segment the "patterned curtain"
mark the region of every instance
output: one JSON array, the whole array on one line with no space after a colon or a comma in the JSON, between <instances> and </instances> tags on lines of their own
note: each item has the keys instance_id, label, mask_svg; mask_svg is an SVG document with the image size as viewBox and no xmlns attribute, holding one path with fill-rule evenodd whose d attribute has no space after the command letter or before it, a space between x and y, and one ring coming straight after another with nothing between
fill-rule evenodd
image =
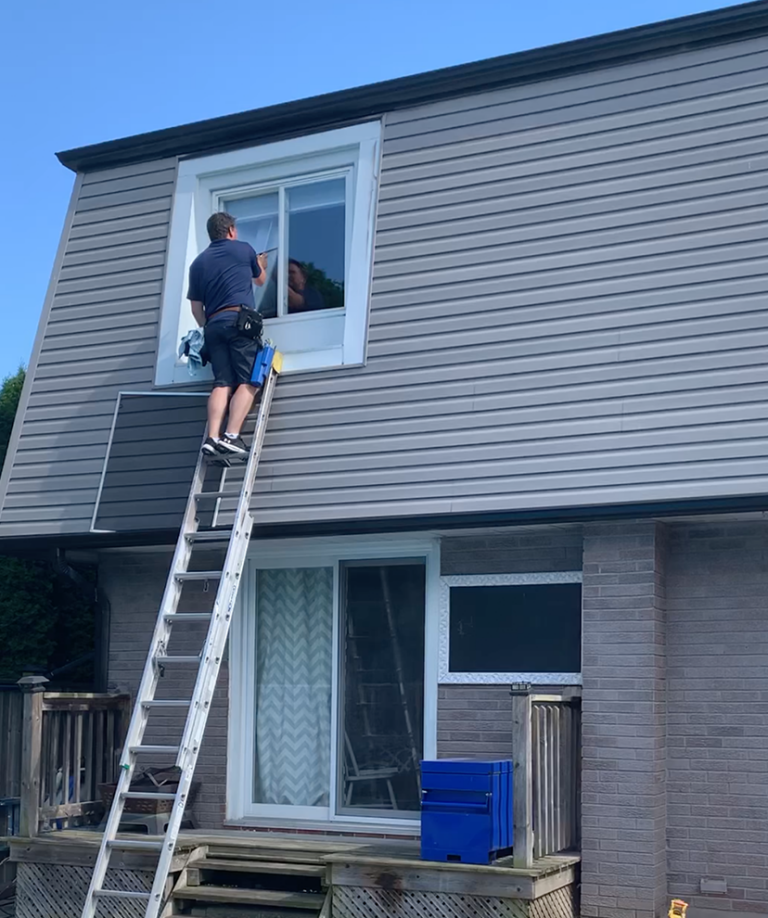
<instances>
[{"instance_id":1,"label":"patterned curtain","mask_svg":"<svg viewBox=\"0 0 768 918\"><path fill-rule=\"evenodd\" d=\"M256 759L254 797L255 803L309 806L327 806L329 802L330 734L333 607L333 568L310 568L258 571L257 588Z\"/></svg>"}]
</instances>

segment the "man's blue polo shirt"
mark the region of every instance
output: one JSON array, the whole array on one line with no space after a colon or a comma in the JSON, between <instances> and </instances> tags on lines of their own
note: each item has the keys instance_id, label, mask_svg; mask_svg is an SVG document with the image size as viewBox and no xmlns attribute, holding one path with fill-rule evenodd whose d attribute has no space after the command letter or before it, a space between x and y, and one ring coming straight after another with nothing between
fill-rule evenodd
<instances>
[{"instance_id":1,"label":"man's blue polo shirt","mask_svg":"<svg viewBox=\"0 0 768 918\"><path fill-rule=\"evenodd\" d=\"M254 309L253 278L259 277L261 270L257 260L257 254L250 244L239 240L222 239L212 241L208 248L195 258L190 267L187 299L203 302L207 320L215 313L227 306L244 306Z\"/></svg>"}]
</instances>

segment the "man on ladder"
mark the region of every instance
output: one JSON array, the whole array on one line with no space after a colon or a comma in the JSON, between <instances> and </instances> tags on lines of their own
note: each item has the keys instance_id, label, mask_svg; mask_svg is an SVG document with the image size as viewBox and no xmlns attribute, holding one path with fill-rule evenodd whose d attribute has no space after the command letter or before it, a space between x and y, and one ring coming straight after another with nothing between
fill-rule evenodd
<instances>
[{"instance_id":1,"label":"man on ladder","mask_svg":"<svg viewBox=\"0 0 768 918\"><path fill-rule=\"evenodd\" d=\"M282 357L270 346L261 346L261 318L253 309L252 283L263 284L267 257L257 256L251 247L237 241L233 217L219 212L207 222L212 244L193 264L190 273L190 297L197 322L206 325L206 337L216 377L209 405L210 429L195 468L175 550L121 756L119 776L83 908L81 918L104 918L116 914L114 901L129 900L143 908L145 918L159 918L168 893L167 883L236 603L254 521L249 506ZM125 803L134 799L172 802L164 837L120 837L119 830ZM157 853L158 859L152 889L115 887L108 878L112 853L123 849ZM131 789L140 758L175 756L179 779L174 791ZM163 745L144 742L150 716L170 708L187 712L181 737ZM156 690L166 668L188 665L198 667L193 691L184 698L158 697ZM224 491L224 474L218 491L206 488L208 458L226 466L234 455L247 459L241 481ZM179 612L179 606L186 584L218 582L211 611ZM201 530L199 507L219 503L223 498L238 501L231 526ZM203 621L209 625L204 642L197 654L175 652L172 636L175 629ZM218 543L227 547L221 569L200 570L192 556ZM250 452L243 444L239 433L262 382L263 388ZM230 416L223 436L220 430L227 410Z\"/></svg>"},{"instance_id":2,"label":"man on ladder","mask_svg":"<svg viewBox=\"0 0 768 918\"><path fill-rule=\"evenodd\" d=\"M199 326L205 327L205 344L214 374L213 389L208 402L208 436L202 448L204 454L214 457L218 455L244 457L248 450L240 435L242 427L251 408L258 390L251 382L254 364L260 345L260 323L248 325L243 319L250 313L255 316L253 285L262 286L267 278L267 253L258 255L248 243L237 239L236 219L223 211L214 214L206 221L210 244L190 265L188 295L193 315ZM221 430L227 410L229 414L225 432Z\"/></svg>"}]
</instances>

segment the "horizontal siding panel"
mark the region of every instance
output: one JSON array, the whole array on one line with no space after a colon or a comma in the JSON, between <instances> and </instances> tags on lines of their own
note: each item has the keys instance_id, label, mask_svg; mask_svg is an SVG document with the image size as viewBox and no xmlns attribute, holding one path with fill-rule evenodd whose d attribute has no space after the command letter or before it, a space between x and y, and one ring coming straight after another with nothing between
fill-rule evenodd
<instances>
[{"instance_id":1,"label":"horizontal siding panel","mask_svg":"<svg viewBox=\"0 0 768 918\"><path fill-rule=\"evenodd\" d=\"M164 160L158 160L90 172L85 175L83 181L83 186L98 185L107 182L116 182L128 177L139 177L169 170L176 170L176 158L168 158Z\"/></svg>"},{"instance_id":2,"label":"horizontal siding panel","mask_svg":"<svg viewBox=\"0 0 768 918\"><path fill-rule=\"evenodd\" d=\"M152 338L156 334L157 328L156 324L142 322L121 324L119 332L115 330L114 323L110 329L101 331L83 332L67 329L68 333L46 337L42 354L49 355L52 361L75 359L82 360L83 348L105 344L105 349L97 350L92 356L107 356L124 353L126 343L141 342L146 347L147 338Z\"/></svg>"},{"instance_id":3,"label":"horizontal siding panel","mask_svg":"<svg viewBox=\"0 0 768 918\"><path fill-rule=\"evenodd\" d=\"M165 214L167 218L170 213L172 202L172 194L168 193L158 198L150 198L134 203L125 204L118 206L115 201L111 207L87 210L78 210L74 217L73 224L73 234L79 229L90 227L90 232L99 232L105 229L109 231L115 231L126 218L134 218L154 214Z\"/></svg>"},{"instance_id":4,"label":"horizontal siding panel","mask_svg":"<svg viewBox=\"0 0 768 918\"><path fill-rule=\"evenodd\" d=\"M643 400L644 411L617 415L617 400L593 401L570 401L481 412L473 409L472 403L449 402L440 413L421 420L420 416L383 420L376 426L362 424L339 427L291 428L273 431L267 439L265 458L272 462L309 461L297 458L296 444L312 444L311 457L369 455L403 451L402 437L410 448L417 443L420 449L439 448L456 444L457 425L464 433L471 431L473 444L515 442L588 435L609 431L625 433L629 441L632 430L665 430L665 438L678 428L682 436L693 435L689 427L723 424L736 420L742 422L750 416L763 418L766 398L765 379L761 385L708 390L704 397L690 391L678 394L665 394Z\"/></svg>"},{"instance_id":5,"label":"horizontal siding panel","mask_svg":"<svg viewBox=\"0 0 768 918\"><path fill-rule=\"evenodd\" d=\"M91 176L89 182L84 182L80 197L83 201L106 194L113 194L145 189L160 186L166 186L164 190L167 191L167 186L175 184L176 170L175 165L167 168L138 174L133 172L122 177L110 176L98 181Z\"/></svg>"},{"instance_id":6,"label":"horizontal siding panel","mask_svg":"<svg viewBox=\"0 0 768 918\"><path fill-rule=\"evenodd\" d=\"M722 319L724 306L733 305L735 317L754 312L763 312L765 305L763 296L737 295L728 300L721 297L660 306L650 305L641 312L631 310L623 300L614 301L614 309L608 309L609 304L601 303L602 309L586 314L574 314L564 310L560 316L553 316L547 307L526 310L519 327L513 329L505 319L505 310L497 309L474 313L469 326L465 315L450 315L441 320L380 323L369 332L369 356L376 358L401 351L407 353L411 350L429 350L455 344L457 335L461 336L462 344L483 344L489 341L507 338L548 336L551 332L553 320L557 320L560 334L627 328L636 329L702 319Z\"/></svg>"},{"instance_id":7,"label":"horizontal siding panel","mask_svg":"<svg viewBox=\"0 0 768 918\"><path fill-rule=\"evenodd\" d=\"M116 274L128 270L132 271L165 265L165 244L161 239L150 242L127 247L123 251L110 249L110 258L103 257L104 249L98 253L98 257L89 259L84 253L78 256L76 264L65 258L60 274L61 281L103 276Z\"/></svg>"},{"instance_id":8,"label":"horizontal siding panel","mask_svg":"<svg viewBox=\"0 0 768 918\"><path fill-rule=\"evenodd\" d=\"M690 147L728 140L728 134L732 132L735 140L752 136L759 129L764 116L765 94L756 89L746 94L738 94L735 104L715 112L710 110L675 118L672 122L665 120L626 128L618 133L592 130L593 125L584 125L582 133L569 132L567 137L560 128L540 131L504 133L467 144L462 144L460 149L450 146L388 157L388 174L382 177L382 189L387 193L404 184L463 174L471 180L481 179L486 170L507 167L541 158L547 162L577 160L591 156L594 163L609 162L638 156L672 152Z\"/></svg>"},{"instance_id":9,"label":"horizontal siding panel","mask_svg":"<svg viewBox=\"0 0 768 918\"><path fill-rule=\"evenodd\" d=\"M535 101L500 107L491 112L481 111L479 119L466 118L458 114L411 124L408 136L396 137L398 126L394 125L388 130L383 147L385 155L410 151L416 146L422 150L499 135L501 126L514 119L516 132L557 126L560 136L567 136L569 131L620 129L629 125L668 121L716 108L726 108L744 101L738 95L761 92L764 88L764 69L748 71L716 79L651 91L625 94L590 103L586 100L573 104L566 100L541 106Z\"/></svg>"},{"instance_id":10,"label":"horizontal siding panel","mask_svg":"<svg viewBox=\"0 0 768 918\"><path fill-rule=\"evenodd\" d=\"M167 227L168 219L167 212L162 208L150 213L109 221L106 227L99 223L83 223L72 227L66 253L99 252L100 248L108 248L130 243L147 238L167 238Z\"/></svg>"},{"instance_id":11,"label":"horizontal siding panel","mask_svg":"<svg viewBox=\"0 0 768 918\"><path fill-rule=\"evenodd\" d=\"M103 310L107 304L112 303L130 308L130 303L139 300L142 306L149 297L157 298L158 308L162 285L160 281L132 284L129 277L124 285L77 292L63 292L57 296L51 314L61 310L70 310L74 313L76 309L91 305L97 305ZM121 301L130 301L122 305Z\"/></svg>"},{"instance_id":12,"label":"horizontal siding panel","mask_svg":"<svg viewBox=\"0 0 768 918\"><path fill-rule=\"evenodd\" d=\"M115 342L108 346L90 348L89 360L99 365L105 373L119 371L128 366L135 368L150 367L154 366L154 349L148 350L146 340L135 341ZM36 377L42 380L57 376L66 377L72 375L79 375L83 367L83 350L75 347L64 351L42 352L36 372Z\"/></svg>"},{"instance_id":13,"label":"horizontal siding panel","mask_svg":"<svg viewBox=\"0 0 768 918\"><path fill-rule=\"evenodd\" d=\"M715 456L763 455L768 441L768 402L763 401L753 412L757 419L745 421L740 410L733 422L726 408L720 415L728 420L719 422L709 411L698 425L686 417L686 426L675 424L675 416L669 417L670 426L664 430L663 443L659 443L659 427L635 433L623 428L620 420L609 418L586 422L582 419L519 427L511 425L494 432L500 442L490 443L479 437L469 444L449 435L410 437L405 448L396 449L388 442L379 451L347 456L344 475L337 474L338 456L316 459L280 458L271 449L264 454L263 481L267 482L277 474L297 487L309 487L319 474L328 486L350 475L349 483L354 485L358 475L363 482L384 472L398 472L405 464L425 480L441 477L457 464L472 469L472 477L497 474L502 467L513 469L515 460L565 462L564 469L572 459L577 467L599 468L618 465L701 460Z\"/></svg>"},{"instance_id":14,"label":"horizontal siding panel","mask_svg":"<svg viewBox=\"0 0 768 918\"><path fill-rule=\"evenodd\" d=\"M617 221L608 229L600 227L598 219L590 220L583 218L577 220L502 229L481 233L459 234L449 239L431 239L409 244L405 256L402 245L386 245L377 250L376 277L384 277L399 270L417 269L422 262L432 265L447 267L455 266L458 260L467 258L476 249L481 249L489 262L509 257L510 247L514 246L515 253L525 245L533 253L582 252L601 247L617 248L623 245L652 240L674 245L677 236L695 237L725 230L730 227L745 227L762 222L768 202L768 190L731 196L726 208L722 200L710 199L694 209L686 205L683 213L671 213L663 219L651 219L648 214L634 212L636 222Z\"/></svg>"},{"instance_id":15,"label":"horizontal siding panel","mask_svg":"<svg viewBox=\"0 0 768 918\"><path fill-rule=\"evenodd\" d=\"M480 212L460 215L454 219L443 213L443 222L420 222L418 213L394 216L380 223L376 238L385 246L403 246L413 241L444 240L449 243L454 237L530 226L540 231L551 225L556 237L560 225L568 221L583 222L584 230L607 229L616 226L632 225L635 218L640 222L663 220L669 215L692 213L688 208L700 207L702 202L719 201L727 211L728 203L735 195L765 193L765 173L742 172L716 181L706 181L628 194L593 198L588 209L580 202L563 202L556 197L544 205L535 207L517 206L519 202L513 198L496 208L493 201L486 202Z\"/></svg>"},{"instance_id":16,"label":"horizontal siding panel","mask_svg":"<svg viewBox=\"0 0 768 918\"><path fill-rule=\"evenodd\" d=\"M174 182L166 182L161 185L138 188L126 191L111 192L105 187L101 193L90 197L81 195L78 205L78 211L85 214L91 211L100 211L104 214L114 208L126 205L133 205L148 201L155 201L162 196L169 199L173 196Z\"/></svg>"},{"instance_id":17,"label":"horizontal siding panel","mask_svg":"<svg viewBox=\"0 0 768 918\"><path fill-rule=\"evenodd\" d=\"M87 332L96 332L100 330L109 330L115 338L115 319L113 315L91 316L87 318L77 319L66 318L67 313L62 311L50 320L48 324L48 333L44 344L45 348L58 346L54 342L69 335L81 335ZM121 312L120 319L120 334L127 334L131 328L141 327L145 329L145 335L151 335L152 329L157 327L158 313L155 308L139 309L132 309Z\"/></svg>"}]
</instances>

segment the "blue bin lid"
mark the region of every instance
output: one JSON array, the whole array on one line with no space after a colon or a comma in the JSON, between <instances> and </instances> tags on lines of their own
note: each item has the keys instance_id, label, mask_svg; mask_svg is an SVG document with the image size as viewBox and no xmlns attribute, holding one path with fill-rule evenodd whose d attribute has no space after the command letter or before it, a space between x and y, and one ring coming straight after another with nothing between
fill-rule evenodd
<instances>
[{"instance_id":1,"label":"blue bin lid","mask_svg":"<svg viewBox=\"0 0 768 918\"><path fill-rule=\"evenodd\" d=\"M508 771L512 769L512 760L484 760L461 759L444 759L428 761L422 761L421 766L422 773L463 774L488 774Z\"/></svg>"}]
</instances>

